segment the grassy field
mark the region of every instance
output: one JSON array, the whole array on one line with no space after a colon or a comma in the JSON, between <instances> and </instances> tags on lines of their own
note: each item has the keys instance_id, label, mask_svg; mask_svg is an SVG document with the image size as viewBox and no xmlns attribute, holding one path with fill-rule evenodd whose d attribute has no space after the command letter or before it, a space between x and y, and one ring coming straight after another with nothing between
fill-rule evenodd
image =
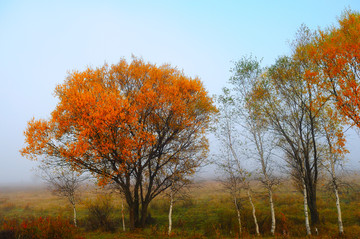
<instances>
[{"instance_id":1,"label":"grassy field","mask_svg":"<svg viewBox=\"0 0 360 239\"><path fill-rule=\"evenodd\" d=\"M237 220L232 202L220 183L216 181L204 181L195 183L192 187L188 197L175 202L173 214L173 231L172 238L238 238ZM121 228L121 203L120 198L117 194L113 193L106 198L113 208L109 220L111 227L109 232L91 227L91 221L89 217L88 206L96 201L99 195L109 194L109 191L92 187L86 187L81 194L82 201L78 206L78 223L81 235L85 238L160 238L167 237L168 216L169 200L164 197L159 197L152 202L149 210L150 218L148 227L142 231L134 232L123 232ZM43 187L17 188L0 188L0 220L11 219L17 219L33 217L60 216L67 219L71 222L72 216L72 209L67 201L52 194ZM302 195L293 188L287 181L277 188L274 197L277 223L276 238L300 238L305 236ZM360 238L360 190L355 185L352 189L346 190L341 194L341 202L346 238ZM319 226L319 235L313 237L322 238L338 238L337 217L334 198L321 186L318 193L318 206L321 222ZM254 198L260 230L262 237L270 237L270 216L266 193L259 185L253 182ZM244 196L242 203L242 214L243 232L242 237L249 238L255 238L255 229L249 203Z\"/></svg>"}]
</instances>

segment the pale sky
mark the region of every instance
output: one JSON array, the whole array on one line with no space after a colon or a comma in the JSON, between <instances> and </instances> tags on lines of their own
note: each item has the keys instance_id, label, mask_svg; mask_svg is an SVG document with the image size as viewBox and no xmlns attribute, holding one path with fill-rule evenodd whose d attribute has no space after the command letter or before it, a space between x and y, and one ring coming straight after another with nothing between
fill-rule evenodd
<instances>
[{"instance_id":1,"label":"pale sky","mask_svg":"<svg viewBox=\"0 0 360 239\"><path fill-rule=\"evenodd\" d=\"M183 70L188 76L200 76L210 94L217 94L226 83L230 75L229 71L233 61L250 54L263 59L264 66L272 64L276 58L289 52L288 42L294 38L295 33L303 22L313 30L333 25L346 7L360 12L360 1L335 0L331 1L264 1L202 1L198 0L150 1L92 1L88 0L80 1L35 1L0 0L0 138L0 185L15 183L29 184L35 181L34 173L30 170L37 165L20 155L18 150L24 146L23 132L30 118L48 118L57 101L53 94L55 86L63 82L68 71L84 69L88 66L97 67L106 63L110 64L117 63L121 57L131 60L131 54L157 64L169 63ZM354 134L350 140L350 164L359 167L360 150L355 150L360 142L360 137Z\"/></svg>"}]
</instances>

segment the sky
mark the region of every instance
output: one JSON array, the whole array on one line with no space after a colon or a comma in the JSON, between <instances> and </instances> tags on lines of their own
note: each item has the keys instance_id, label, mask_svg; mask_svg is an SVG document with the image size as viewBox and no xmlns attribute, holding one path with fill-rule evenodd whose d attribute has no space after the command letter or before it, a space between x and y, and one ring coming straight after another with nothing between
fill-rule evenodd
<instances>
[{"instance_id":1,"label":"sky","mask_svg":"<svg viewBox=\"0 0 360 239\"><path fill-rule=\"evenodd\" d=\"M74 1L36 1L0 0L0 163L0 186L12 183L27 184L38 182L32 169L36 167L36 162L23 158L18 151L25 145L23 133L29 120L33 118L48 118L58 101L53 94L55 87L63 82L69 71L101 66L105 63L116 64L122 57L130 61L132 55L159 65L168 63L181 69L188 76L201 78L210 95L219 94L229 78L233 62L244 56L252 55L263 59L263 66L271 65L277 57L289 53L289 42L293 39L298 28L303 24L314 30L336 24L338 18L345 9L360 11L360 1L333 0L303 1L240 1L203 1L199 0L149 1L106 1ZM359 136L352 134L349 139L350 165L360 166Z\"/></svg>"}]
</instances>

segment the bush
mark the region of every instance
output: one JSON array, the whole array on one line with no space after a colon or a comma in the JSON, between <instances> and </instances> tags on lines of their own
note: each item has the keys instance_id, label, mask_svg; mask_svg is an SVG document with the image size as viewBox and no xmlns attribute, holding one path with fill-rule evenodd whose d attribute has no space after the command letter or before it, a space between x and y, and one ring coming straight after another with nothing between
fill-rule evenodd
<instances>
[{"instance_id":1,"label":"bush","mask_svg":"<svg viewBox=\"0 0 360 239\"><path fill-rule=\"evenodd\" d=\"M41 217L37 218L29 218L21 220L14 220L16 219L8 220L4 220L1 226L0 234L0 238L6 238L39 239L69 239L80 238L77 228L68 221L60 217L44 217L46 218Z\"/></svg>"},{"instance_id":2,"label":"bush","mask_svg":"<svg viewBox=\"0 0 360 239\"><path fill-rule=\"evenodd\" d=\"M87 219L87 223L86 225L88 229L93 230L97 230L99 229L105 231L115 231L115 227L113 222L111 220L112 213L114 209L112 202L111 195L99 195L94 202L91 202L87 203L88 214Z\"/></svg>"}]
</instances>

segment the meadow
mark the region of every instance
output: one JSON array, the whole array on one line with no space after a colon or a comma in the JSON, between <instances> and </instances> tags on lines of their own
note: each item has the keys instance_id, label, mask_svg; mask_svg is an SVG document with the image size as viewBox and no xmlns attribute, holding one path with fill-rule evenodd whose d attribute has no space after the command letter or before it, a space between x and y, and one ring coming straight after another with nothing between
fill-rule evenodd
<instances>
[{"instance_id":1,"label":"meadow","mask_svg":"<svg viewBox=\"0 0 360 239\"><path fill-rule=\"evenodd\" d=\"M173 210L173 229L170 238L239 238L238 227L235 209L228 193L223 188L222 184L217 181L200 181L193 184L186 196L175 202ZM121 198L117 193L92 186L86 186L81 193L81 201L78 205L78 226L76 234L81 238L167 238L169 201L165 195L154 199L149 208L148 225L144 230L132 232L122 230L121 209ZM14 188L0 188L0 225L7 221L15 219L20 220L27 218L44 218L48 216L61 218L72 224L72 209L67 201L52 194L45 187L12 187ZM306 236L304 221L302 195L285 179L277 188L274 196L277 224L275 238L302 238ZM360 238L360 187L353 183L359 180L353 176L351 186L341 192L341 202L345 235L340 238ZM321 222L318 228L318 235L311 236L318 238L335 238L340 237L338 233L336 207L334 198L324 185L319 184L318 197L318 209L320 214ZM263 190L257 182L252 182L252 187L254 191L253 199L256 207L256 212L260 229L261 237L271 238L270 231L271 222L270 211L265 190ZM242 233L241 238L256 238L250 205L244 194L241 204ZM110 215L105 220L106 226L93 221L89 212L89 205L105 203ZM127 215L125 221L128 225Z\"/></svg>"}]
</instances>

